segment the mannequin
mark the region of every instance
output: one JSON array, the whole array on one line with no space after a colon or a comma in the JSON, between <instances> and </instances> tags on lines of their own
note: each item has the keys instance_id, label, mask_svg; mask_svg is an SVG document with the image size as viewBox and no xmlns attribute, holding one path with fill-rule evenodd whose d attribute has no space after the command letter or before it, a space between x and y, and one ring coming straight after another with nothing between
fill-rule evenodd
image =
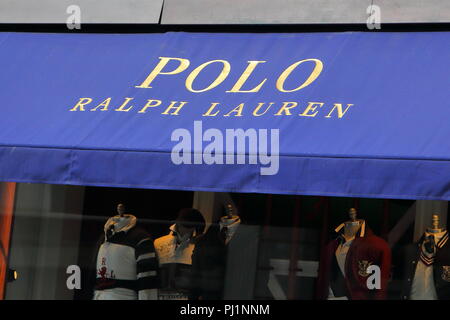
<instances>
[{"instance_id":1,"label":"mannequin","mask_svg":"<svg viewBox=\"0 0 450 320\"><path fill-rule=\"evenodd\" d=\"M230 240L231 241L241 222L240 218L236 213L235 215L233 207L230 203L226 207L226 215L220 218L219 222L220 230L220 238L223 240L224 244L228 244Z\"/></svg>"},{"instance_id":2,"label":"mannequin","mask_svg":"<svg viewBox=\"0 0 450 320\"><path fill-rule=\"evenodd\" d=\"M126 213L126 206L120 202L117 206L117 215L108 219L104 226L104 235L97 252L96 263L96 282L94 294L94 300L152 300L157 298L157 288L159 287L158 268L158 264L153 242L149 234L143 229L137 226L137 219L134 215Z\"/></svg>"},{"instance_id":3,"label":"mannequin","mask_svg":"<svg viewBox=\"0 0 450 320\"><path fill-rule=\"evenodd\" d=\"M179 211L174 224L170 226L168 234L155 240L155 249L158 254L161 277L161 287L159 291L159 300L187 300L189 295L192 264L192 254L199 238L203 234L205 226L205 220L201 212L192 208L184 208Z\"/></svg>"},{"instance_id":4,"label":"mannequin","mask_svg":"<svg viewBox=\"0 0 450 320\"><path fill-rule=\"evenodd\" d=\"M439 215L436 214L432 216L431 226L427 228L424 234L417 245L417 251L418 259L411 263L416 266L413 269L413 278L408 274L407 284L409 282L409 298L412 300L438 300L439 298L437 290L436 276L439 277L436 273L435 263L437 259L441 260L437 253L443 248L447 241L448 237L448 232L440 226Z\"/></svg>"},{"instance_id":5,"label":"mannequin","mask_svg":"<svg viewBox=\"0 0 450 320\"><path fill-rule=\"evenodd\" d=\"M362 219L357 219L357 212L355 208L350 208L348 212L349 219L338 226L335 230L337 237L328 244L321 259L319 273L319 282L321 297L330 300L384 299L386 298L387 286L390 272L391 256L390 248L385 240L373 234L371 230L366 226L366 221ZM370 265L376 265L380 267L381 275L381 288L370 289L367 285L367 281L369 274L367 270Z\"/></svg>"},{"instance_id":6,"label":"mannequin","mask_svg":"<svg viewBox=\"0 0 450 320\"><path fill-rule=\"evenodd\" d=\"M361 228L365 220L357 220L357 212L355 208L350 208L348 213L349 219L345 222L336 228L335 231L338 232L343 228L342 237L344 241L337 246L335 253L336 258L340 271L345 278L345 264L347 255L350 247L357 233ZM346 296L341 296L343 295L336 296L331 287L330 286L329 300L346 300L349 298Z\"/></svg>"},{"instance_id":7,"label":"mannequin","mask_svg":"<svg viewBox=\"0 0 450 320\"><path fill-rule=\"evenodd\" d=\"M431 228L427 228L427 232L432 233L438 233L446 230L444 228L440 228L440 224L439 215L438 216L437 214L432 216L432 226Z\"/></svg>"},{"instance_id":8,"label":"mannequin","mask_svg":"<svg viewBox=\"0 0 450 320\"><path fill-rule=\"evenodd\" d=\"M357 219L357 212L355 208L351 208L349 211L349 220L344 223L344 232L343 236L347 242L354 239L356 234L364 223L364 220L360 219Z\"/></svg>"},{"instance_id":9,"label":"mannequin","mask_svg":"<svg viewBox=\"0 0 450 320\"><path fill-rule=\"evenodd\" d=\"M213 223L206 233L198 242L192 257L192 265L193 269L191 281L192 285L190 295L190 299L195 300L220 300L224 298L229 250L233 250L234 238L239 237L241 220L234 205L228 203L225 207L225 214L215 223Z\"/></svg>"}]
</instances>

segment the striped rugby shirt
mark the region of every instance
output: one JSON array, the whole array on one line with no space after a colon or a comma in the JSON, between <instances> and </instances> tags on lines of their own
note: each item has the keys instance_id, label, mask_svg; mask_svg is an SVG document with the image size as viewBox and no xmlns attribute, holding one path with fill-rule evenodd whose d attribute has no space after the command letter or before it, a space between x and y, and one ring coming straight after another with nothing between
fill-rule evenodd
<instances>
[{"instance_id":1,"label":"striped rugby shirt","mask_svg":"<svg viewBox=\"0 0 450 320\"><path fill-rule=\"evenodd\" d=\"M136 220L134 216L128 215L124 217L114 217L109 220L105 226L105 240L101 245L97 254L96 281L94 296L94 300L137 300L135 299L144 300L157 299L157 289L159 285L158 262L154 246L153 241L147 232L139 227L135 226ZM120 218L128 219L125 224L120 225ZM108 233L106 229L115 227L116 230ZM115 218L119 223L110 222Z\"/></svg>"}]
</instances>

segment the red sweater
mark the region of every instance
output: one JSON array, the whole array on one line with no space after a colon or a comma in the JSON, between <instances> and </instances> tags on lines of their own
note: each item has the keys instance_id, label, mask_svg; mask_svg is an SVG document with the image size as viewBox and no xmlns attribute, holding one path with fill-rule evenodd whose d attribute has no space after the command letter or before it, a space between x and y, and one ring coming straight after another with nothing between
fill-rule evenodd
<instances>
[{"instance_id":1,"label":"red sweater","mask_svg":"<svg viewBox=\"0 0 450 320\"><path fill-rule=\"evenodd\" d=\"M363 231L363 235L361 238L361 229L358 233L352 243L347 254L345 264L345 284L349 299L356 300L386 299L388 282L390 276L391 260L391 251L387 242L383 239L374 235L371 230L366 227ZM330 242L326 247L322 255L320 263L319 272L318 295L320 299L326 299L328 296L332 270L331 270L334 262L336 250L340 242L339 238ZM369 275L365 271L369 264L378 265L381 270L381 289L369 289L367 285L367 280Z\"/></svg>"}]
</instances>

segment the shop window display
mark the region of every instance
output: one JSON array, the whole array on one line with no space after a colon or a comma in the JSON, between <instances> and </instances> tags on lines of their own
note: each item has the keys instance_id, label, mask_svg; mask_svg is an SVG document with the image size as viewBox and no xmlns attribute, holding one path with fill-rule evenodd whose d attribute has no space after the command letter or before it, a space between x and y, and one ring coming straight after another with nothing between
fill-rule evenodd
<instances>
[{"instance_id":1,"label":"shop window display","mask_svg":"<svg viewBox=\"0 0 450 320\"><path fill-rule=\"evenodd\" d=\"M17 184L10 243L4 251L8 253L2 268L17 271L18 278L2 282L6 299L75 299L207 300L238 299L365 300L380 299L445 300L450 296L450 263L448 251L448 234L446 230L447 202L300 196L260 194L192 192L134 189ZM79 285L67 286L77 274L68 272L68 266L79 266Z\"/></svg>"}]
</instances>

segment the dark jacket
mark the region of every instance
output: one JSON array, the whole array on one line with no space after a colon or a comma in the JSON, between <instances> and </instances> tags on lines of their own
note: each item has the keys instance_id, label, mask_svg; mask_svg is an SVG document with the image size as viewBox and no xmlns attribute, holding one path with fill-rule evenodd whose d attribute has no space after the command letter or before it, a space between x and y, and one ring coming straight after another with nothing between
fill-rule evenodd
<instances>
[{"instance_id":1,"label":"dark jacket","mask_svg":"<svg viewBox=\"0 0 450 320\"><path fill-rule=\"evenodd\" d=\"M197 243L192 256L192 263L191 292L189 298L194 300L198 299L207 300L219 300L223 299L224 289L224 281L226 272L227 254L227 246L222 239L220 235L220 229L219 225L212 225Z\"/></svg>"},{"instance_id":2,"label":"dark jacket","mask_svg":"<svg viewBox=\"0 0 450 320\"><path fill-rule=\"evenodd\" d=\"M320 262L319 277L319 298L323 299L327 299L330 285L336 296L346 296L352 300L357 300L386 299L388 282L390 276L391 260L391 251L389 246L385 240L374 235L368 227L361 228L358 232L350 247L346 257L345 268L345 278L342 274L337 263L335 253L337 248L343 239L342 236L343 229L340 230L336 239L331 241L326 247L324 251ZM381 275L381 289L369 289L367 285L367 281L369 274L365 272L369 265L376 265L380 267Z\"/></svg>"},{"instance_id":3,"label":"dark jacket","mask_svg":"<svg viewBox=\"0 0 450 320\"><path fill-rule=\"evenodd\" d=\"M441 247L438 243L436 249L436 253L433 265L433 273L435 289L439 300L450 300L450 241L446 241ZM405 300L410 299L412 285L420 255L422 243L425 239L423 235L418 242L409 246L406 251L406 258L405 275L403 283L401 298Z\"/></svg>"}]
</instances>

